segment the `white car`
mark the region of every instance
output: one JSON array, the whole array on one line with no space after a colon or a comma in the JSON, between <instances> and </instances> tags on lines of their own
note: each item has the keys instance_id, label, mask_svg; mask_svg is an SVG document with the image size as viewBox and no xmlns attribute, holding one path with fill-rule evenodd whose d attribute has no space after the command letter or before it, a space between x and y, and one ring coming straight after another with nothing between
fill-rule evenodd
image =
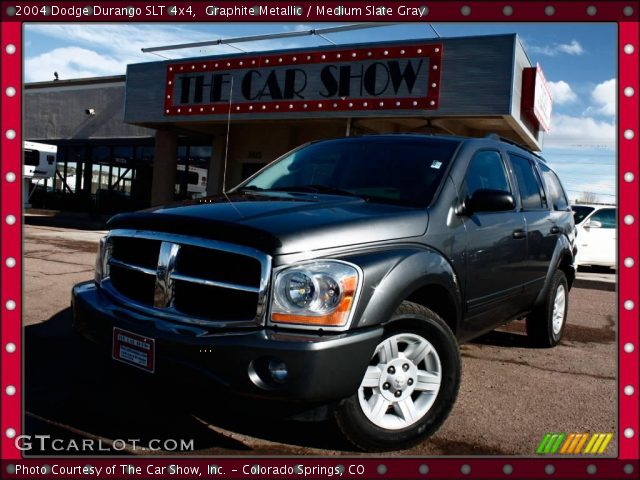
<instances>
[{"instance_id":1,"label":"white car","mask_svg":"<svg viewBox=\"0 0 640 480\"><path fill-rule=\"evenodd\" d=\"M616 268L616 253L617 249L616 234L616 206L590 205L572 205L577 233L577 246L578 250L575 262L577 266L585 265L602 266Z\"/></svg>"}]
</instances>

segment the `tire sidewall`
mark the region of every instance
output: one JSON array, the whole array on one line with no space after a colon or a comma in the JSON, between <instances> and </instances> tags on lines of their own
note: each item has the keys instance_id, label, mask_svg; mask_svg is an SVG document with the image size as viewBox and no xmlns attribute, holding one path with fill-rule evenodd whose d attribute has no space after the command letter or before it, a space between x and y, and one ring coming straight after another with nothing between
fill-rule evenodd
<instances>
[{"instance_id":1,"label":"tire sidewall","mask_svg":"<svg viewBox=\"0 0 640 480\"><path fill-rule=\"evenodd\" d=\"M567 321L567 316L569 304L569 293L567 280L563 272L558 271L554 277L554 281L550 290L547 305L546 319L547 321L547 328L551 345L557 345L561 340L563 336ZM553 328L553 312L557 291L560 285L564 286L565 296L565 302L563 316L563 322L560 331L556 334Z\"/></svg>"}]
</instances>

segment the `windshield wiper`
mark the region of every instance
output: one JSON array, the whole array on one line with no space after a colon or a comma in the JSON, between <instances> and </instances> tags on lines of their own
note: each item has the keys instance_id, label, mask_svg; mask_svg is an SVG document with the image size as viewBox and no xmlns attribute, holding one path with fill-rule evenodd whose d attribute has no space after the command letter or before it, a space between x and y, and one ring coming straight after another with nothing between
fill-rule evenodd
<instances>
[{"instance_id":1,"label":"windshield wiper","mask_svg":"<svg viewBox=\"0 0 640 480\"><path fill-rule=\"evenodd\" d=\"M299 185L289 186L275 187L268 190L279 191L306 192L323 193L364 198L366 197L354 193L350 191L327 186L318 184L311 184L307 185Z\"/></svg>"},{"instance_id":2,"label":"windshield wiper","mask_svg":"<svg viewBox=\"0 0 640 480\"><path fill-rule=\"evenodd\" d=\"M265 189L252 185L250 186L246 186L239 189L237 190L241 192L244 191L264 191Z\"/></svg>"}]
</instances>

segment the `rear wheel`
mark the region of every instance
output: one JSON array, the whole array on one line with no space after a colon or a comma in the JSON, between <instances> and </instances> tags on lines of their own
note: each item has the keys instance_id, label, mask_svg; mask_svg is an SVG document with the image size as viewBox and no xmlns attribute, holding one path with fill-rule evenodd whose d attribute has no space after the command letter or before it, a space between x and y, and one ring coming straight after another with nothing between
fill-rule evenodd
<instances>
[{"instance_id":1,"label":"rear wheel","mask_svg":"<svg viewBox=\"0 0 640 480\"><path fill-rule=\"evenodd\" d=\"M457 395L460 379L460 363L457 342L448 326L433 312L419 305L405 301L393 315L391 324L374 352L359 389L353 396L342 401L335 413L336 422L348 440L360 449L371 451L403 448L414 444L436 431L449 414Z\"/></svg>"},{"instance_id":2,"label":"rear wheel","mask_svg":"<svg viewBox=\"0 0 640 480\"><path fill-rule=\"evenodd\" d=\"M543 347L553 347L559 343L563 335L566 324L566 319L568 308L568 284L564 272L558 270L553 276L549 290L545 299L526 319L527 334L535 345Z\"/></svg>"}]
</instances>

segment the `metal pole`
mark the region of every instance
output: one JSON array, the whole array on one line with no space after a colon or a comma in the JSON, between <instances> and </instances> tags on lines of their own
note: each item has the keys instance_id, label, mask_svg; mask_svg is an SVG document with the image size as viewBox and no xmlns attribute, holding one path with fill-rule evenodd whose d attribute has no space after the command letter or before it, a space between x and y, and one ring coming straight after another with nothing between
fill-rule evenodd
<instances>
[{"instance_id":1,"label":"metal pole","mask_svg":"<svg viewBox=\"0 0 640 480\"><path fill-rule=\"evenodd\" d=\"M429 23L429 25L434 32L439 39L441 37L439 33L436 29L432 23Z\"/></svg>"},{"instance_id":2,"label":"metal pole","mask_svg":"<svg viewBox=\"0 0 640 480\"><path fill-rule=\"evenodd\" d=\"M322 36L324 34L380 27L394 25L393 23L369 23L365 24L356 24L299 31L269 34L265 34L208 41L179 44L155 47L143 48L140 50L145 53L151 53L161 51L181 49L215 45L228 45L236 43L294 37L314 35Z\"/></svg>"}]
</instances>

